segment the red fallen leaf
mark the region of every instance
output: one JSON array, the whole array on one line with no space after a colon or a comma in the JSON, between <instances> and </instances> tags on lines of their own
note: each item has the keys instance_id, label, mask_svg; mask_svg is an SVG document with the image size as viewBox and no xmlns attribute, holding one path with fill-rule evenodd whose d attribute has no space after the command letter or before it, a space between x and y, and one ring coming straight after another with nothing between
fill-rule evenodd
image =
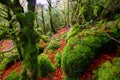
<instances>
[{"instance_id":1,"label":"red fallen leaf","mask_svg":"<svg viewBox=\"0 0 120 80\"><path fill-rule=\"evenodd\" d=\"M16 70L18 73L21 72L22 66L21 67L21 62L19 62L15 63L15 64L11 66L7 69L3 71L1 72L3 72L1 76L0 75L0 80L4 80L5 77L8 76L11 71Z\"/></svg>"},{"instance_id":2,"label":"red fallen leaf","mask_svg":"<svg viewBox=\"0 0 120 80\"><path fill-rule=\"evenodd\" d=\"M65 40L61 40L60 43L60 48L59 46L58 51L62 52L66 44L66 41Z\"/></svg>"},{"instance_id":3,"label":"red fallen leaf","mask_svg":"<svg viewBox=\"0 0 120 80\"><path fill-rule=\"evenodd\" d=\"M41 45L44 49L46 47L46 43L43 41L44 42L40 42Z\"/></svg>"},{"instance_id":4,"label":"red fallen leaf","mask_svg":"<svg viewBox=\"0 0 120 80\"><path fill-rule=\"evenodd\" d=\"M59 37L65 33L69 31L69 27L63 27L65 28L61 28L61 29L57 31L57 33L53 35L54 38L58 38Z\"/></svg>"}]
</instances>

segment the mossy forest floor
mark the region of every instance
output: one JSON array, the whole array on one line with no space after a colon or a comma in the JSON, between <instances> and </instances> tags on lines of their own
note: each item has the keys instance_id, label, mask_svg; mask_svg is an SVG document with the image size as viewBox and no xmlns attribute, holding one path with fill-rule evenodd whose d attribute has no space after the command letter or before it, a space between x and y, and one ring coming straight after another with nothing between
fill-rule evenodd
<instances>
[{"instance_id":1,"label":"mossy forest floor","mask_svg":"<svg viewBox=\"0 0 120 80\"><path fill-rule=\"evenodd\" d=\"M114 58L118 56L114 53L117 53L110 50L109 50L107 51L101 52L104 54L97 55L89 66L87 70L85 72L80 79L81 80L93 80L93 78L94 76L93 77L95 70L99 67L100 67L101 64L108 60L110 61L114 59ZM22 62L16 62L16 63L8 67L6 70L0 71L1 75L0 73L0 80L4 80L5 77L9 75L8 74L12 71L15 70L19 73L20 73L22 68L21 63ZM62 80L63 76L62 73L63 73L61 68L56 68L56 69L53 75L53 79L52 80L54 80ZM6 50L12 47L13 47L13 43L9 40L5 40L2 44L1 50L2 48L2 50ZM69 31L69 28L61 28L61 29L57 31L57 33L52 36L55 38L57 38L61 36ZM53 64L55 65L55 56L56 52L52 51L50 51L46 52L46 53L50 59ZM65 45L66 45L66 41L63 39L61 40L60 41L60 46L57 50L61 52L62 52ZM38 80L51 80L49 76L48 78L41 77L43 78L39 78ZM44 42L39 43L44 47L46 47L46 43ZM116 50L119 52L120 54L120 50Z\"/></svg>"}]
</instances>

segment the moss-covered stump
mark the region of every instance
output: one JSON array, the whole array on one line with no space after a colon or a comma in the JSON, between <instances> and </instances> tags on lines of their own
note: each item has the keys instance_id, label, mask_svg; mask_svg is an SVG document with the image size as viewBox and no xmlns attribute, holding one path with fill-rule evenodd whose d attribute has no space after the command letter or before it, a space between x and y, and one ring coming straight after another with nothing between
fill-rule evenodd
<instances>
[{"instance_id":1,"label":"moss-covered stump","mask_svg":"<svg viewBox=\"0 0 120 80\"><path fill-rule=\"evenodd\" d=\"M91 61L94 57L94 56L98 54L98 53L97 49L98 50L105 46L105 48L109 48L109 49L113 47L117 46L117 40L120 39L120 29L119 31L120 25L119 27L120 23L120 20L114 20L116 21L111 21L107 22L103 21L96 23L96 26L88 29L79 30L79 32L73 36L71 36L67 42L67 43L63 51L62 59L61 62L64 73L66 77L67 78L64 78L69 80L69 78L76 78L82 75L82 74L85 70L88 65L89 67L89 65ZM74 34L74 31L73 32Z\"/></svg>"},{"instance_id":2,"label":"moss-covered stump","mask_svg":"<svg viewBox=\"0 0 120 80\"><path fill-rule=\"evenodd\" d=\"M39 72L38 76L41 77L47 77L48 75L49 74L53 72L54 72L55 69L53 64L51 62L46 54L43 53L39 55L38 58L38 70L39 68L38 72Z\"/></svg>"},{"instance_id":3,"label":"moss-covered stump","mask_svg":"<svg viewBox=\"0 0 120 80\"><path fill-rule=\"evenodd\" d=\"M120 57L118 58L116 58L111 61L112 62L108 61L107 61L100 66L101 67L97 69L99 70L96 71L96 79L99 80L120 80Z\"/></svg>"}]
</instances>

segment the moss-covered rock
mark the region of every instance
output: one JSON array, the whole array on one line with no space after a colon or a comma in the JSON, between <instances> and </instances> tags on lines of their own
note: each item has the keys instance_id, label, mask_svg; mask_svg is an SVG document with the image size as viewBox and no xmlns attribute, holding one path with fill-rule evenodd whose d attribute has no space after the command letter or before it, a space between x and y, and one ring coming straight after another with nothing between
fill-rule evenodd
<instances>
[{"instance_id":1,"label":"moss-covered rock","mask_svg":"<svg viewBox=\"0 0 120 80\"><path fill-rule=\"evenodd\" d=\"M57 52L55 56L55 65L56 67L60 67L61 65L61 60L62 54L59 52Z\"/></svg>"},{"instance_id":2,"label":"moss-covered rock","mask_svg":"<svg viewBox=\"0 0 120 80\"><path fill-rule=\"evenodd\" d=\"M46 54L42 53L44 54L40 54L38 57L38 61L39 71L38 69L39 75L37 76L41 76L45 77L49 74L47 73L51 73L54 72L55 69L53 65Z\"/></svg>"},{"instance_id":3,"label":"moss-covered rock","mask_svg":"<svg viewBox=\"0 0 120 80\"><path fill-rule=\"evenodd\" d=\"M115 21L107 22L101 21L103 22L98 22L96 26L97 27L93 27L89 29L85 29L80 32L76 32L78 33L74 35L74 37L69 38L67 42L67 44L64 49L61 62L63 70L66 76L66 79L70 80L68 79L72 78L76 78L81 75L82 75L82 74L85 70L86 68L90 63L94 56L95 54L96 56L98 52L97 50L105 48L107 49L110 48L108 49L113 49L113 46L116 46L115 39L119 39L120 37L120 30L118 28L119 22L115 22L117 21L119 20L117 20ZM74 33L74 30L73 31Z\"/></svg>"},{"instance_id":4,"label":"moss-covered rock","mask_svg":"<svg viewBox=\"0 0 120 80\"><path fill-rule=\"evenodd\" d=\"M4 79L7 80L19 80L21 76L20 74L15 71L13 71Z\"/></svg>"},{"instance_id":5,"label":"moss-covered rock","mask_svg":"<svg viewBox=\"0 0 120 80\"><path fill-rule=\"evenodd\" d=\"M62 57L62 64L61 62L63 70L66 76L70 78L75 78L80 76L84 72L86 68L90 63L92 59L94 54L93 54L92 50L88 47L80 44L78 42L77 44L73 43L73 40L70 40L66 46L65 46ZM75 39L74 37L73 39Z\"/></svg>"},{"instance_id":6,"label":"moss-covered rock","mask_svg":"<svg viewBox=\"0 0 120 80\"><path fill-rule=\"evenodd\" d=\"M120 58L116 58L111 61L113 62L107 61L101 65L100 69L99 67L96 73L97 77L97 80L120 80Z\"/></svg>"}]
</instances>

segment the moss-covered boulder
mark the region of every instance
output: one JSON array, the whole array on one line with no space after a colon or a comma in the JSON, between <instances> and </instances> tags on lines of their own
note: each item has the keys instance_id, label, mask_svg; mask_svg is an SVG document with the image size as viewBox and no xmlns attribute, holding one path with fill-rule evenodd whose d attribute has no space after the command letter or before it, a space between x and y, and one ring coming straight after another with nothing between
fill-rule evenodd
<instances>
[{"instance_id":1,"label":"moss-covered boulder","mask_svg":"<svg viewBox=\"0 0 120 80\"><path fill-rule=\"evenodd\" d=\"M77 77L81 76L83 72L84 72L86 68L90 63L91 61L94 57L94 56L98 54L100 49L105 49L103 48L108 49L109 47L109 50L115 48L113 47L117 46L117 41L120 37L120 33L119 26L118 27L119 23L120 22L116 22L120 20L118 20L114 20L116 21L112 21L106 22L104 21L96 23L96 27L93 27L88 29L84 29L79 32L70 38L69 38L65 47L63 51L61 63L64 73L66 77L64 78L69 80L71 79L76 80L77 78ZM74 33L74 30L73 31Z\"/></svg>"},{"instance_id":2,"label":"moss-covered boulder","mask_svg":"<svg viewBox=\"0 0 120 80\"><path fill-rule=\"evenodd\" d=\"M107 61L101 65L100 69L99 67L96 73L96 76L97 80L120 80L120 58L116 58L114 59L110 62L111 61Z\"/></svg>"},{"instance_id":3,"label":"moss-covered boulder","mask_svg":"<svg viewBox=\"0 0 120 80\"><path fill-rule=\"evenodd\" d=\"M70 78L72 79L76 78L75 79L79 77L84 72L86 68L90 63L94 55L91 49L92 48L90 48L87 46L81 45L80 43L76 43L73 41L76 41L75 38L71 38L73 39L70 39L66 46L65 46L62 57L62 64L61 62L63 70L65 75L67 75L65 76L69 78L65 78L69 80Z\"/></svg>"},{"instance_id":4,"label":"moss-covered boulder","mask_svg":"<svg viewBox=\"0 0 120 80\"><path fill-rule=\"evenodd\" d=\"M43 53L38 56L38 61L39 71L38 69L39 75L38 76L46 77L48 74L49 73L55 72L54 71L55 69L53 64L51 62L46 54Z\"/></svg>"}]
</instances>

